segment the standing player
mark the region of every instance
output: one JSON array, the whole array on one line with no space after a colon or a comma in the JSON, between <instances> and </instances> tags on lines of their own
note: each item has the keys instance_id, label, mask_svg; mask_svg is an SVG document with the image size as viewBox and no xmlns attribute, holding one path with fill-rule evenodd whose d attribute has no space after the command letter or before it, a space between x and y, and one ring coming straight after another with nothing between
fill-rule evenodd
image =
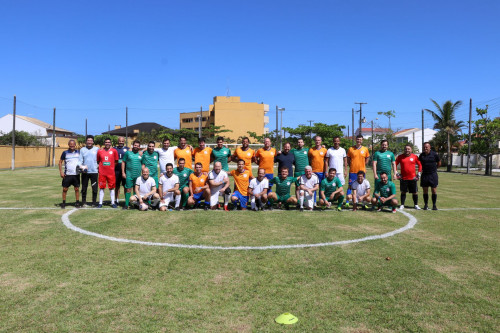
<instances>
[{"instance_id":1,"label":"standing player","mask_svg":"<svg viewBox=\"0 0 500 333\"><path fill-rule=\"evenodd\" d=\"M318 178L319 184L324 179L325 175L324 171L325 167L325 160L327 149L322 146L322 138L319 136L315 136L315 147L309 149L308 153L310 165L313 171ZM314 200L316 203L316 191L314 194Z\"/></svg>"},{"instance_id":2,"label":"standing player","mask_svg":"<svg viewBox=\"0 0 500 333\"><path fill-rule=\"evenodd\" d=\"M132 205L137 205L139 209L141 209L141 205L147 202L149 206L155 207L160 200L160 196L156 192L156 183L149 175L149 170L146 168L142 168L142 175L136 179L134 190L135 194L130 200Z\"/></svg>"},{"instance_id":3,"label":"standing player","mask_svg":"<svg viewBox=\"0 0 500 333\"><path fill-rule=\"evenodd\" d=\"M278 177L274 177L270 182L270 184L275 184L276 188L275 192L270 192L268 197L271 208L274 202L278 202L278 208L281 208L283 204L288 211L290 204L295 205L298 203L296 197L290 196L291 185L296 182L296 178L292 177L289 177L289 169L284 166L279 169L280 173Z\"/></svg>"},{"instance_id":4,"label":"standing player","mask_svg":"<svg viewBox=\"0 0 500 333\"><path fill-rule=\"evenodd\" d=\"M249 141L248 137L243 137L242 140L242 146L237 148L234 153L233 158L233 159L237 161L242 160L245 162L245 169L249 171L251 175L252 173L252 167L251 163L254 158L255 152L252 148L249 148Z\"/></svg>"},{"instance_id":5,"label":"standing player","mask_svg":"<svg viewBox=\"0 0 500 333\"><path fill-rule=\"evenodd\" d=\"M432 201L433 205L432 210L437 210L436 202L437 200L437 195L438 177L437 170L441 165L440 157L437 153L431 150L431 146L429 142L425 142L423 148L424 152L420 154L419 159L421 163L422 167L422 175L420 185L423 189L424 206L424 210L428 210L428 188L431 187L432 197Z\"/></svg>"},{"instance_id":6,"label":"standing player","mask_svg":"<svg viewBox=\"0 0 500 333\"><path fill-rule=\"evenodd\" d=\"M198 161L195 165L195 172L189 176L189 187L190 195L188 199L188 205L192 207L193 206L199 203L204 199L204 210L208 210L210 205L210 191L208 181L208 176L202 172L203 165Z\"/></svg>"},{"instance_id":7,"label":"standing player","mask_svg":"<svg viewBox=\"0 0 500 333\"><path fill-rule=\"evenodd\" d=\"M173 172L173 163L168 163L165 168L165 174L162 175L159 180L159 192L161 200L159 206L160 211L164 211L168 210L169 203L174 201L175 196L175 209L176 211L180 210L180 205L181 197L179 189L179 179Z\"/></svg>"},{"instance_id":8,"label":"standing player","mask_svg":"<svg viewBox=\"0 0 500 333\"><path fill-rule=\"evenodd\" d=\"M392 175L396 170L395 157L393 153L388 150L388 140L382 140L380 144L380 150L374 153L373 158L372 166L375 183L380 182L380 174L384 171L388 176L388 178L391 182L393 179Z\"/></svg>"},{"instance_id":9,"label":"standing player","mask_svg":"<svg viewBox=\"0 0 500 333\"><path fill-rule=\"evenodd\" d=\"M205 138L201 137L198 141L199 146L193 150L192 154L194 158L195 164L197 163L201 163L202 165L202 172L207 175L210 170L210 163L212 151L212 148L208 147L206 147L205 142Z\"/></svg>"},{"instance_id":10,"label":"standing player","mask_svg":"<svg viewBox=\"0 0 500 333\"><path fill-rule=\"evenodd\" d=\"M80 207L79 197L80 177L76 169L78 164L79 158L79 152L76 148L76 140L69 140L68 145L69 149L63 152L60 157L59 166L60 175L62 179L62 188L63 186L62 198L63 202L60 206L63 210L66 205L66 198L69 187L72 186L74 187L76 203L75 202L75 207ZM63 161L65 165L65 169L63 174L62 167Z\"/></svg>"},{"instance_id":11,"label":"standing player","mask_svg":"<svg viewBox=\"0 0 500 333\"><path fill-rule=\"evenodd\" d=\"M181 196L181 205L183 209L186 207L189 196L189 177L194 171L185 167L185 159L181 157L178 161L178 167L174 168L173 173L178 176L179 180L179 189Z\"/></svg>"},{"instance_id":12,"label":"standing player","mask_svg":"<svg viewBox=\"0 0 500 333\"><path fill-rule=\"evenodd\" d=\"M87 135L86 140L86 146L80 149L79 161L78 164L84 171L82 174L82 186L81 190L82 194L82 202L85 207L86 201L88 183L90 179L91 184L92 194L92 206L97 206L96 202L98 185L98 176L97 157L98 147L94 146L94 137L91 135Z\"/></svg>"},{"instance_id":13,"label":"standing player","mask_svg":"<svg viewBox=\"0 0 500 333\"><path fill-rule=\"evenodd\" d=\"M177 146L170 147L170 140L169 138L165 138L162 142L162 146L161 148L157 148L154 150L158 153L159 157L160 172L163 174L166 174L166 165L170 162L173 166L175 162L174 150L177 149Z\"/></svg>"},{"instance_id":14,"label":"standing player","mask_svg":"<svg viewBox=\"0 0 500 333\"><path fill-rule=\"evenodd\" d=\"M125 146L125 138L123 137L119 137L118 140L118 145L114 147L118 154L118 163L115 164L115 182L116 180L115 189L115 200L117 204L118 202L119 193L120 189L120 186L125 186L125 178L122 177L122 169L121 167L123 158L125 154L129 149L130 148Z\"/></svg>"},{"instance_id":15,"label":"standing player","mask_svg":"<svg viewBox=\"0 0 500 333\"><path fill-rule=\"evenodd\" d=\"M149 169L149 176L155 180L156 186L158 189L158 168L159 156L158 152L155 151L155 142L153 141L148 142L147 150L143 153L142 158L142 163L145 167Z\"/></svg>"},{"instance_id":16,"label":"standing player","mask_svg":"<svg viewBox=\"0 0 500 333\"><path fill-rule=\"evenodd\" d=\"M321 181L320 186L320 197L319 204L322 206L326 206L329 208L331 207L331 203L337 201L337 210L340 211L342 210L344 195L342 185L340 180L336 176L336 172L335 168L330 168L327 177Z\"/></svg>"},{"instance_id":17,"label":"standing player","mask_svg":"<svg viewBox=\"0 0 500 333\"><path fill-rule=\"evenodd\" d=\"M181 158L184 158L185 162L185 167L192 170L193 169L192 158L192 147L187 145L187 141L185 137L180 137L179 140L179 146L174 151L174 156L178 163Z\"/></svg>"},{"instance_id":18,"label":"standing player","mask_svg":"<svg viewBox=\"0 0 500 333\"><path fill-rule=\"evenodd\" d=\"M351 185L357 178L357 174L360 170L366 173L366 165L370 156L369 151L366 147L362 146L363 140L363 136L359 134L356 138L356 145L349 148L347 153L349 168L349 178L348 182L349 186L347 193L347 195L351 195ZM346 207L349 207L349 201L346 201Z\"/></svg>"},{"instance_id":19,"label":"standing player","mask_svg":"<svg viewBox=\"0 0 500 333\"><path fill-rule=\"evenodd\" d=\"M412 146L408 144L405 147L405 152L397 157L396 162L396 166L400 164L401 166L401 175L397 174L398 179L400 179L401 200L401 204L400 209L404 209L404 205L406 197L406 193L409 192L412 194L415 209L420 210L420 208L418 205L418 197L417 190L418 192L417 182L421 174L422 166L417 156L412 153ZM418 174L416 174L416 167L418 164Z\"/></svg>"},{"instance_id":20,"label":"standing player","mask_svg":"<svg viewBox=\"0 0 500 333\"><path fill-rule=\"evenodd\" d=\"M309 164L308 153L309 149L306 147L304 147L304 141L302 138L298 138L298 148L291 149L291 152L294 156L294 164L295 168L293 174L294 177L297 178L304 174L305 167ZM291 170L290 168L289 173L291 176L292 168Z\"/></svg>"},{"instance_id":21,"label":"standing player","mask_svg":"<svg viewBox=\"0 0 500 333\"><path fill-rule=\"evenodd\" d=\"M218 161L214 163L214 169L209 173L208 177L208 181L211 195L210 202L211 209L214 210L218 208L219 200L219 195L223 194L224 198L224 210L228 212L228 204L230 196L230 191L229 187L230 185L228 175L226 171L222 170L222 162Z\"/></svg>"},{"instance_id":22,"label":"standing player","mask_svg":"<svg viewBox=\"0 0 500 333\"><path fill-rule=\"evenodd\" d=\"M237 204L239 203L242 210L246 210L248 199L248 190L250 179L254 178L249 170L245 168L245 160L238 160L237 165L237 169L230 172L231 176L233 176L234 180L235 189L231 197L231 200L233 204L233 210L237 210Z\"/></svg>"},{"instance_id":23,"label":"standing player","mask_svg":"<svg viewBox=\"0 0 500 333\"><path fill-rule=\"evenodd\" d=\"M373 196L372 203L373 207L378 206L378 211L382 211L382 206L390 206L392 209L392 213L396 213L396 208L398 204L397 200L395 199L396 195L396 188L393 182L388 180L388 175L383 171L380 176L380 182L375 185L374 198Z\"/></svg>"},{"instance_id":24,"label":"standing player","mask_svg":"<svg viewBox=\"0 0 500 333\"><path fill-rule=\"evenodd\" d=\"M122 176L125 180L125 186L124 184L125 194L125 205L122 209L128 209L132 190L134 188L137 178L141 176L142 162L142 156L139 152L140 146L140 141L136 139L133 143L132 150L127 151L123 157L122 164ZM148 172L148 178L149 176L149 170Z\"/></svg>"},{"instance_id":25,"label":"standing player","mask_svg":"<svg viewBox=\"0 0 500 333\"><path fill-rule=\"evenodd\" d=\"M115 203L115 186L116 182L115 173L115 165L118 160L118 155L117 151L113 148L111 148L111 139L107 137L104 141L104 148L100 149L97 154L97 161L99 164L99 203L98 208L102 208L103 201L104 197L104 190L107 184L110 191L111 205L112 208L117 208L117 205Z\"/></svg>"},{"instance_id":26,"label":"standing player","mask_svg":"<svg viewBox=\"0 0 500 333\"><path fill-rule=\"evenodd\" d=\"M260 169L265 169L265 177L269 180L274 177L274 159L276 155L276 149L271 147L271 142L270 138L264 138L264 147L257 150L255 154L255 160L256 164L258 164Z\"/></svg>"},{"instance_id":27,"label":"standing player","mask_svg":"<svg viewBox=\"0 0 500 333\"><path fill-rule=\"evenodd\" d=\"M340 181L342 185L345 185L345 176L347 172L347 157L346 152L344 148L340 147L340 137L336 135L333 139L333 147L329 148L326 154L324 171L326 175L328 169L335 168L336 170L336 176Z\"/></svg>"},{"instance_id":28,"label":"standing player","mask_svg":"<svg viewBox=\"0 0 500 333\"><path fill-rule=\"evenodd\" d=\"M352 193L353 207L353 211L357 211L358 203L362 205L363 209L367 209L367 204L366 206L365 202L371 203L370 190L370 185L369 181L365 178L365 174L362 170L357 173L357 180L352 183Z\"/></svg>"},{"instance_id":29,"label":"standing player","mask_svg":"<svg viewBox=\"0 0 500 333\"><path fill-rule=\"evenodd\" d=\"M257 211L260 209L264 210L264 206L266 203L268 198L267 193L268 188L269 190L269 181L266 177L266 171L262 168L258 168L258 177L251 180L249 184L248 191L249 196L251 201L251 208L253 211Z\"/></svg>"},{"instance_id":30,"label":"standing player","mask_svg":"<svg viewBox=\"0 0 500 333\"><path fill-rule=\"evenodd\" d=\"M312 170L312 166L306 166L304 175L300 176L299 180L300 188L299 186L300 192L299 190L300 199L299 197L300 205L300 211L302 212L304 209L304 199L306 202L306 206L308 210L312 211L314 206L314 199L316 192L319 188L319 181L318 177Z\"/></svg>"},{"instance_id":31,"label":"standing player","mask_svg":"<svg viewBox=\"0 0 500 333\"><path fill-rule=\"evenodd\" d=\"M212 151L212 159L214 162L214 168L216 162L220 162L222 166L222 170L226 171L227 172L229 171L228 164L231 160L231 152L229 148L223 146L224 142L224 138L220 136L216 139L217 145Z\"/></svg>"},{"instance_id":32,"label":"standing player","mask_svg":"<svg viewBox=\"0 0 500 333\"><path fill-rule=\"evenodd\" d=\"M279 152L277 156L274 158L274 162L279 164L278 165L278 170L282 170L283 167L286 167L288 171L290 169L289 174L292 175L293 173L293 166L295 159L295 158L294 154L290 152L291 148L291 144L287 141L283 146L283 151ZM269 186L272 186L271 182Z\"/></svg>"}]
</instances>

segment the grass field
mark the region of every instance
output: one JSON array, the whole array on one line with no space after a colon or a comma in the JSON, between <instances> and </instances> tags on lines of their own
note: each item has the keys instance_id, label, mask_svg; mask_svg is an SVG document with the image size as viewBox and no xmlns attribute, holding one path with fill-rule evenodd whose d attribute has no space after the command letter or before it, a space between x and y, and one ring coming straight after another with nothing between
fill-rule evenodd
<instances>
[{"instance_id":1,"label":"grass field","mask_svg":"<svg viewBox=\"0 0 500 333\"><path fill-rule=\"evenodd\" d=\"M38 209L0 210L0 331L11 332L282 332L500 332L500 210L471 208L500 208L500 178L440 173L438 203L439 211L418 211L407 209L418 221L414 228L389 238L339 246L291 249L236 251L185 249L119 243L80 234L65 227L61 221L62 215L70 210L42 210ZM329 242L381 234L404 226L409 219L401 214L358 211L299 213L295 211L249 212L212 212L194 211L174 212L105 210L90 209L77 211L69 217L75 226L105 235L146 241L227 246L256 246ZM61 201L60 179L55 168L0 171L0 207L53 207ZM286 311L298 317L298 323L288 326L277 325L273 319ZM70 190L67 201L73 201L74 195Z\"/></svg>"}]
</instances>

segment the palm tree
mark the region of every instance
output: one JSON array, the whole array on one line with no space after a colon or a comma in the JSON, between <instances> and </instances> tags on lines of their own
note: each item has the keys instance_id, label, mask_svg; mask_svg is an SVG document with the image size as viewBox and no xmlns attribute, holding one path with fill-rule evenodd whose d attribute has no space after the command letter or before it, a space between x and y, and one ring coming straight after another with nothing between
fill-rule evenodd
<instances>
[{"instance_id":1,"label":"palm tree","mask_svg":"<svg viewBox=\"0 0 500 333\"><path fill-rule=\"evenodd\" d=\"M450 172L452 165L451 146L450 137L456 135L461 129L465 125L463 121L456 121L455 116L455 111L462 105L462 101L458 101L454 103L450 100L446 101L441 107L435 100L431 99L436 108L436 111L425 109L425 111L429 112L433 118L436 122L433 128L445 132L447 136L447 157L448 155L447 171Z\"/></svg>"}]
</instances>

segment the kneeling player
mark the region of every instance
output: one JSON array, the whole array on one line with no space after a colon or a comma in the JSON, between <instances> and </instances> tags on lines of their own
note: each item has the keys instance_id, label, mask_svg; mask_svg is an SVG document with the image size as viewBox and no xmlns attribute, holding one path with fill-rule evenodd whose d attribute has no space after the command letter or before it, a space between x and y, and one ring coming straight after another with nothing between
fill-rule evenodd
<instances>
[{"instance_id":1,"label":"kneeling player","mask_svg":"<svg viewBox=\"0 0 500 333\"><path fill-rule=\"evenodd\" d=\"M304 200L308 210L313 210L314 206L314 196L316 192L319 188L319 180L317 175L312 172L312 166L305 166L305 174L301 176L299 180L300 188L299 194L300 196L299 201L300 199L300 211L302 212L304 209Z\"/></svg>"},{"instance_id":2,"label":"kneeling player","mask_svg":"<svg viewBox=\"0 0 500 333\"><path fill-rule=\"evenodd\" d=\"M319 206L326 206L329 208L331 207L331 203L337 201L337 210L341 212L344 198L344 194L341 182L336 176L336 168L330 168L328 172L327 178L323 179L320 185L320 195Z\"/></svg>"},{"instance_id":3,"label":"kneeling player","mask_svg":"<svg viewBox=\"0 0 500 333\"><path fill-rule=\"evenodd\" d=\"M241 159L237 161L237 170L232 170L230 174L233 176L235 189L231 196L231 200L233 204L233 210L237 210L237 204L239 203L242 210L246 210L247 203L248 199L248 192L249 182L253 177L251 172L245 168L245 160Z\"/></svg>"},{"instance_id":4,"label":"kneeling player","mask_svg":"<svg viewBox=\"0 0 500 333\"><path fill-rule=\"evenodd\" d=\"M281 208L282 203L285 205L285 209L289 209L290 204L294 205L298 203L296 197L290 196L291 184L296 182L296 178L292 177L288 177L289 173L289 169L284 166L280 169L280 173L279 177L275 177L270 181L270 185L275 184L276 188L275 192L269 193L268 197L270 204L271 208L274 202L278 202L278 208Z\"/></svg>"},{"instance_id":5,"label":"kneeling player","mask_svg":"<svg viewBox=\"0 0 500 333\"><path fill-rule=\"evenodd\" d=\"M228 212L228 203L230 195L229 183L229 179L227 174L222 168L222 163L217 160L214 164L214 169L209 173L208 177L208 181L211 195L210 200L210 205L212 210L218 209L219 199L219 195L224 195L224 210Z\"/></svg>"},{"instance_id":6,"label":"kneeling player","mask_svg":"<svg viewBox=\"0 0 500 333\"><path fill-rule=\"evenodd\" d=\"M159 192L161 196L161 200L159 206L160 211L164 211L168 210L169 204L174 201L175 196L175 210L180 210L181 193L179 189L179 179L173 172L173 163L166 163L166 174L161 176L159 180Z\"/></svg>"},{"instance_id":7,"label":"kneeling player","mask_svg":"<svg viewBox=\"0 0 500 333\"><path fill-rule=\"evenodd\" d=\"M379 211L381 211L383 206L387 206L392 207L392 212L396 214L396 208L399 202L395 199L396 195L396 188L394 183L388 180L388 176L386 172L381 172L380 177L381 181L377 183L375 187L374 196L372 200L372 204L373 206L377 205Z\"/></svg>"},{"instance_id":8,"label":"kneeling player","mask_svg":"<svg viewBox=\"0 0 500 333\"><path fill-rule=\"evenodd\" d=\"M195 172L189 176L189 187L190 195L188 199L188 206L192 207L204 200L204 210L208 210L210 203L210 192L209 185L207 181L208 176L202 172L203 165L199 161L195 165Z\"/></svg>"},{"instance_id":9,"label":"kneeling player","mask_svg":"<svg viewBox=\"0 0 500 333\"><path fill-rule=\"evenodd\" d=\"M156 192L156 183L154 179L149 176L149 169L143 168L141 177L138 177L135 184L135 195L130 197L130 201L132 205L137 205L139 210L145 202L150 203L153 207L157 205L160 200L160 196Z\"/></svg>"},{"instance_id":10,"label":"kneeling player","mask_svg":"<svg viewBox=\"0 0 500 333\"><path fill-rule=\"evenodd\" d=\"M370 185L369 181L365 177L365 173L360 170L357 174L357 180L351 184L352 192L352 201L354 202L353 211L357 211L358 202L365 210L368 206L364 203L371 203L370 190ZM349 195L347 200L351 200Z\"/></svg>"},{"instance_id":11,"label":"kneeling player","mask_svg":"<svg viewBox=\"0 0 500 333\"><path fill-rule=\"evenodd\" d=\"M258 177L251 180L248 188L248 192L251 202L251 208L254 212L260 209L264 210L264 206L267 202L268 198L267 193L268 188L269 190L269 182L266 176L266 170L263 168L258 168Z\"/></svg>"}]
</instances>

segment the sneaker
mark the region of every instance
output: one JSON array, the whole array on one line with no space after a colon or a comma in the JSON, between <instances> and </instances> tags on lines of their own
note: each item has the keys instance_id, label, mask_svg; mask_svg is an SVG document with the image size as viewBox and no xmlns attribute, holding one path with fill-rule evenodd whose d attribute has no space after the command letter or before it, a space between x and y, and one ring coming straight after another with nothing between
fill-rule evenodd
<instances>
[{"instance_id":1,"label":"sneaker","mask_svg":"<svg viewBox=\"0 0 500 333\"><path fill-rule=\"evenodd\" d=\"M364 204L366 205L363 205L363 209L366 210L368 210L369 206L368 208L368 205Z\"/></svg>"},{"instance_id":2,"label":"sneaker","mask_svg":"<svg viewBox=\"0 0 500 333\"><path fill-rule=\"evenodd\" d=\"M102 204L98 204L96 208L102 208Z\"/></svg>"},{"instance_id":3,"label":"sneaker","mask_svg":"<svg viewBox=\"0 0 500 333\"><path fill-rule=\"evenodd\" d=\"M345 208L349 208L350 206L350 205L347 201L344 206Z\"/></svg>"},{"instance_id":4,"label":"sneaker","mask_svg":"<svg viewBox=\"0 0 500 333\"><path fill-rule=\"evenodd\" d=\"M65 209L66 205L65 203L61 203L60 205L61 209Z\"/></svg>"},{"instance_id":5,"label":"sneaker","mask_svg":"<svg viewBox=\"0 0 500 333\"><path fill-rule=\"evenodd\" d=\"M129 209L128 206L124 206L123 205L122 210L128 210Z\"/></svg>"},{"instance_id":6,"label":"sneaker","mask_svg":"<svg viewBox=\"0 0 500 333\"><path fill-rule=\"evenodd\" d=\"M80 208L81 206L82 205L78 202L75 203L75 208Z\"/></svg>"},{"instance_id":7,"label":"sneaker","mask_svg":"<svg viewBox=\"0 0 500 333\"><path fill-rule=\"evenodd\" d=\"M270 211L274 210L274 207L271 205L267 207L267 210L271 210ZM262 210L264 210L264 207L262 207Z\"/></svg>"},{"instance_id":8,"label":"sneaker","mask_svg":"<svg viewBox=\"0 0 500 333\"><path fill-rule=\"evenodd\" d=\"M209 206L205 204L203 208L205 211L208 210L209 210Z\"/></svg>"},{"instance_id":9,"label":"sneaker","mask_svg":"<svg viewBox=\"0 0 500 333\"><path fill-rule=\"evenodd\" d=\"M428 210L428 208L429 210L428 205L424 205L423 210Z\"/></svg>"},{"instance_id":10,"label":"sneaker","mask_svg":"<svg viewBox=\"0 0 500 333\"><path fill-rule=\"evenodd\" d=\"M256 208L252 208L251 210L256 212L260 210L259 209L255 207Z\"/></svg>"},{"instance_id":11,"label":"sneaker","mask_svg":"<svg viewBox=\"0 0 500 333\"><path fill-rule=\"evenodd\" d=\"M404 205L400 205L399 209L402 210L406 207Z\"/></svg>"},{"instance_id":12,"label":"sneaker","mask_svg":"<svg viewBox=\"0 0 500 333\"><path fill-rule=\"evenodd\" d=\"M115 203L110 206L115 209L118 208L117 204Z\"/></svg>"},{"instance_id":13,"label":"sneaker","mask_svg":"<svg viewBox=\"0 0 500 333\"><path fill-rule=\"evenodd\" d=\"M342 207L337 207L337 211L341 212L342 211Z\"/></svg>"},{"instance_id":14,"label":"sneaker","mask_svg":"<svg viewBox=\"0 0 500 333\"><path fill-rule=\"evenodd\" d=\"M414 208L416 210L420 210L421 208L417 205L415 205Z\"/></svg>"},{"instance_id":15,"label":"sneaker","mask_svg":"<svg viewBox=\"0 0 500 333\"><path fill-rule=\"evenodd\" d=\"M176 211L180 211L180 207L176 207L175 210Z\"/></svg>"},{"instance_id":16,"label":"sneaker","mask_svg":"<svg viewBox=\"0 0 500 333\"><path fill-rule=\"evenodd\" d=\"M224 205L224 211L229 211L228 206L229 205Z\"/></svg>"},{"instance_id":17,"label":"sneaker","mask_svg":"<svg viewBox=\"0 0 500 333\"><path fill-rule=\"evenodd\" d=\"M377 211L380 212L382 212L382 206L378 207Z\"/></svg>"},{"instance_id":18,"label":"sneaker","mask_svg":"<svg viewBox=\"0 0 500 333\"><path fill-rule=\"evenodd\" d=\"M396 213L397 211L394 207L392 210L392 213Z\"/></svg>"},{"instance_id":19,"label":"sneaker","mask_svg":"<svg viewBox=\"0 0 500 333\"><path fill-rule=\"evenodd\" d=\"M237 210L237 205L235 204L233 204L232 210L235 211Z\"/></svg>"},{"instance_id":20,"label":"sneaker","mask_svg":"<svg viewBox=\"0 0 500 333\"><path fill-rule=\"evenodd\" d=\"M299 209L300 212L303 212L304 210L303 206L302 208L301 206Z\"/></svg>"},{"instance_id":21,"label":"sneaker","mask_svg":"<svg viewBox=\"0 0 500 333\"><path fill-rule=\"evenodd\" d=\"M438 210L437 206L434 205L432 209L433 210Z\"/></svg>"}]
</instances>

